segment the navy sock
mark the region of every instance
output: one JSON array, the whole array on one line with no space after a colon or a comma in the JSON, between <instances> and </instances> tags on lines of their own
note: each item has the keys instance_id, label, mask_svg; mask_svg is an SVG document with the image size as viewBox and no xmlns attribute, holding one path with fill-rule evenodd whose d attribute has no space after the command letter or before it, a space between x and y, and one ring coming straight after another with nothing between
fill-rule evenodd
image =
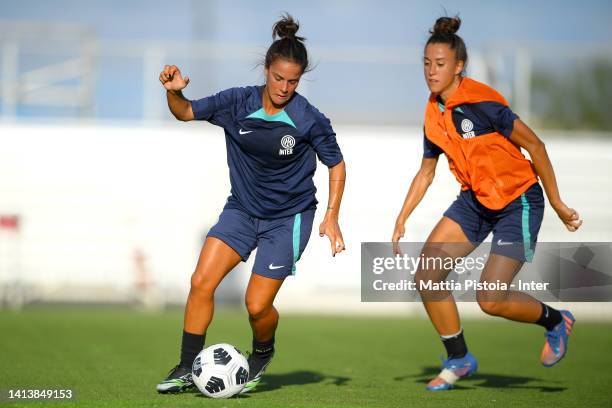
<instances>
[{"instance_id":1,"label":"navy sock","mask_svg":"<svg viewBox=\"0 0 612 408\"><path fill-rule=\"evenodd\" d=\"M442 341L446 349L448 358L450 359L461 358L465 356L468 352L466 343L465 342L463 334L463 329L459 333L451 337L442 337Z\"/></svg>"},{"instance_id":2,"label":"navy sock","mask_svg":"<svg viewBox=\"0 0 612 408\"><path fill-rule=\"evenodd\" d=\"M554 327L562 321L562 317L561 312L543 303L541 303L542 307L542 311L539 319L534 323L546 328L547 331L550 331L554 329Z\"/></svg>"},{"instance_id":3,"label":"navy sock","mask_svg":"<svg viewBox=\"0 0 612 408\"><path fill-rule=\"evenodd\" d=\"M181 352L180 359L180 366L186 368L191 368L196 357L203 348L205 340L205 334L201 335L194 334L183 331L182 338Z\"/></svg>"}]
</instances>

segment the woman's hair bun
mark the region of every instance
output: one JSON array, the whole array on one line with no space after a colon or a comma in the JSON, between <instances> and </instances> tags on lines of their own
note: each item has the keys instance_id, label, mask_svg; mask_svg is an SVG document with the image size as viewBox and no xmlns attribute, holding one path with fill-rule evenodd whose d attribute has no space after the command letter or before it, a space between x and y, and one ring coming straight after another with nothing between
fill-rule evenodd
<instances>
[{"instance_id":1,"label":"woman's hair bun","mask_svg":"<svg viewBox=\"0 0 612 408\"><path fill-rule=\"evenodd\" d=\"M292 15L285 13L281 18L274 26L272 35L274 40L277 37L281 39L286 38L291 39L295 39L299 41L303 41L306 39L295 35L299 29L299 22L293 19Z\"/></svg>"},{"instance_id":2,"label":"woman's hair bun","mask_svg":"<svg viewBox=\"0 0 612 408\"><path fill-rule=\"evenodd\" d=\"M441 17L437 19L434 25L433 29L429 30L432 35L452 35L456 33L459 29L461 24L461 19L457 16L455 17Z\"/></svg>"}]
</instances>

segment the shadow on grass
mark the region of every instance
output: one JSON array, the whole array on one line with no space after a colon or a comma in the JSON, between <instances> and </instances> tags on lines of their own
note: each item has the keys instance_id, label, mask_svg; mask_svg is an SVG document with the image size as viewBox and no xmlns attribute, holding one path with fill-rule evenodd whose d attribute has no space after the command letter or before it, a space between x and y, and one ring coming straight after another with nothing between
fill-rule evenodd
<instances>
[{"instance_id":1,"label":"shadow on grass","mask_svg":"<svg viewBox=\"0 0 612 408\"><path fill-rule=\"evenodd\" d=\"M271 391L279 389L285 386L296 385L302 385L324 383L329 385L344 386L351 378L345 377L326 375L311 371L295 371L290 373L278 374L265 374L257 387L254 391L233 397L234 398L249 398L251 394ZM195 388L186 392L189 393L195 393L197 397L206 397Z\"/></svg>"},{"instance_id":2,"label":"shadow on grass","mask_svg":"<svg viewBox=\"0 0 612 408\"><path fill-rule=\"evenodd\" d=\"M324 375L320 373L311 371L295 371L290 373L278 374L267 374L262 378L262 382L257 387L256 392L263 392L270 391L282 388L283 386L313 384L322 383L340 386L346 385L346 384L351 378L331 375Z\"/></svg>"},{"instance_id":3,"label":"shadow on grass","mask_svg":"<svg viewBox=\"0 0 612 408\"><path fill-rule=\"evenodd\" d=\"M538 382L543 380L538 378L523 376L501 375L477 372L477 373L455 385L454 389L459 390L467 390L480 387L489 388L520 389L529 389L538 390L541 392L560 392L565 391L567 387L537 385L528 385L532 382ZM439 373L440 367L423 367L421 373L414 375L399 376L394 378L395 381L402 381L411 378L417 378L415 382L426 384Z\"/></svg>"}]
</instances>

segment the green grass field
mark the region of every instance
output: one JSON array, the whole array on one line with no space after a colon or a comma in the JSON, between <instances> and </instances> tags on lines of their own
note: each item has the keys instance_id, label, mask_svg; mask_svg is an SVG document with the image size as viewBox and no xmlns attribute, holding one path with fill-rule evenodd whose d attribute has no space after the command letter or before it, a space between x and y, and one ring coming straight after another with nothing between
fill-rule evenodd
<instances>
[{"instance_id":1,"label":"green grass field","mask_svg":"<svg viewBox=\"0 0 612 408\"><path fill-rule=\"evenodd\" d=\"M177 310L156 314L132 311L128 309L75 309L53 308L48 310L30 309L20 313L0 311L0 387L5 395L8 388L68 388L74 390L76 400L56 402L0 402L0 407L56 406L117 407L304 407L515 406L612 406L612 352L612 324L577 322L567 358L551 370L541 367L538 360L544 337L541 328L499 320L473 320L464 322L468 345L479 361L480 369L477 375L461 382L454 391L433 393L424 390L424 385L438 370L443 349L429 323L423 319L328 317L290 315L282 316L277 338L277 355L257 392L228 400L209 400L194 392L177 395L158 395L154 386L177 361L183 312ZM229 342L246 352L250 347L250 330L245 314L237 311L218 311L206 343Z\"/></svg>"}]
</instances>

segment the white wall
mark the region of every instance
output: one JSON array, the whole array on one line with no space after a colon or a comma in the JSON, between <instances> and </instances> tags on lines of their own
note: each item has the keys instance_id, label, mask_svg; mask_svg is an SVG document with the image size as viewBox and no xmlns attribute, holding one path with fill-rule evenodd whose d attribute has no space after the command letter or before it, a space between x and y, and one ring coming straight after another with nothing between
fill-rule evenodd
<instances>
[{"instance_id":1,"label":"white wall","mask_svg":"<svg viewBox=\"0 0 612 408\"><path fill-rule=\"evenodd\" d=\"M216 220L230 190L222 130L202 123L150 127L0 124L0 214L19 214L23 222L18 237L0 229L0 282L20 282L34 287L34 297L43 300L123 300L133 297L138 268L134 253L138 250L146 256L145 269L155 289L150 294L154 300L183 302L204 234ZM282 310L352 311L365 313L420 310L420 305L360 303L360 242L365 241L389 241L395 219L422 155L422 137L419 129L337 127L338 139L347 161L348 179L341 214L341 224L347 247L347 252L331 258L328 239L318 237L318 228L323 212L319 210L309 245L298 267L297 276L288 280L277 300ZM567 233L551 208L546 212L539 241L612 241L612 216L607 208L611 202L612 143L577 133L559 139L542 134L555 167L563 199L577 210L585 221L582 229L576 234ZM443 158L438 167L436 179L422 203L407 223L406 241L422 241L457 194L459 188ZM248 278L250 262L233 272L228 293L239 292ZM327 198L327 169L320 165L316 177L320 207L324 209Z\"/></svg>"}]
</instances>

